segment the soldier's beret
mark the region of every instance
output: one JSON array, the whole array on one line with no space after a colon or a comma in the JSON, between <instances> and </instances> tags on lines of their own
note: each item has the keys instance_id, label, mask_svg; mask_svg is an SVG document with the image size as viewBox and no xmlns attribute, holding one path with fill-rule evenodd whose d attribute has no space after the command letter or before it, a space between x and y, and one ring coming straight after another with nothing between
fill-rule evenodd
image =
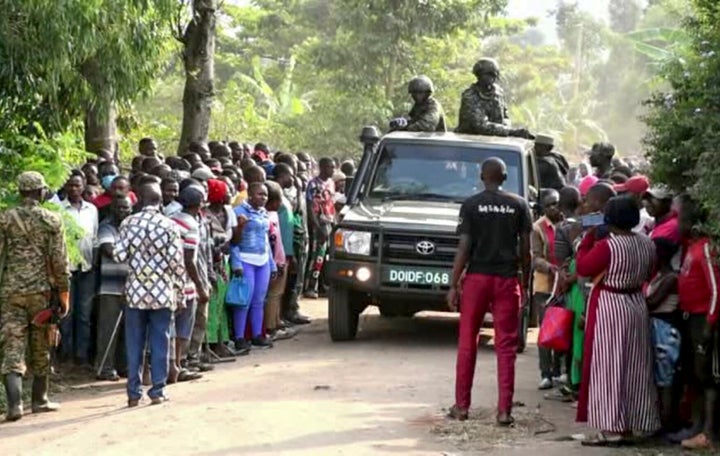
<instances>
[{"instance_id":1,"label":"soldier's beret","mask_svg":"<svg viewBox=\"0 0 720 456\"><path fill-rule=\"evenodd\" d=\"M47 187L46 183L43 176L39 173L34 171L27 171L20 174L17 179L17 183L19 191L32 191L42 189Z\"/></svg>"},{"instance_id":2,"label":"soldier's beret","mask_svg":"<svg viewBox=\"0 0 720 456\"><path fill-rule=\"evenodd\" d=\"M554 138L551 136L543 134L537 134L535 138L535 143L543 145L554 146Z\"/></svg>"}]
</instances>

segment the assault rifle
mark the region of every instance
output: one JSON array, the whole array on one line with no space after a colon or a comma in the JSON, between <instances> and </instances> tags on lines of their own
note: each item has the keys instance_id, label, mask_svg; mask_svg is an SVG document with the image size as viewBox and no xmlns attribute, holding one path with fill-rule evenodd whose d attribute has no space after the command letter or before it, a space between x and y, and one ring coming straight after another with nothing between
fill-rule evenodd
<instances>
[{"instance_id":1,"label":"assault rifle","mask_svg":"<svg viewBox=\"0 0 720 456\"><path fill-rule=\"evenodd\" d=\"M59 297L56 291L52 290L50 294L49 304L47 308L35 314L32 320L33 327L41 328L46 327L47 331L48 343L50 347L56 347L59 345L61 337L59 329L59 324L61 320L62 308Z\"/></svg>"}]
</instances>

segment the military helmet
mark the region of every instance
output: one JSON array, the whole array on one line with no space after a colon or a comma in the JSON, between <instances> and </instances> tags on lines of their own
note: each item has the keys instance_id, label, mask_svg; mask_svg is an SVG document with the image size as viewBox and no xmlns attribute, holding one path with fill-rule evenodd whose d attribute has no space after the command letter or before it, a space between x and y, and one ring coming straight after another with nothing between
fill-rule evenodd
<instances>
[{"instance_id":1,"label":"military helmet","mask_svg":"<svg viewBox=\"0 0 720 456\"><path fill-rule=\"evenodd\" d=\"M477 77L483 74L492 73L499 74L500 71L499 66L496 60L489 58L482 58L477 61L473 67L473 74Z\"/></svg>"},{"instance_id":2,"label":"military helmet","mask_svg":"<svg viewBox=\"0 0 720 456\"><path fill-rule=\"evenodd\" d=\"M17 176L17 186L20 191L31 191L38 190L48 187L44 179L43 175L35 171L26 171Z\"/></svg>"},{"instance_id":3,"label":"military helmet","mask_svg":"<svg viewBox=\"0 0 720 456\"><path fill-rule=\"evenodd\" d=\"M422 76L417 76L410 80L408 84L408 93L419 93L428 92L432 93L434 90L433 82L427 76L421 75Z\"/></svg>"}]
</instances>

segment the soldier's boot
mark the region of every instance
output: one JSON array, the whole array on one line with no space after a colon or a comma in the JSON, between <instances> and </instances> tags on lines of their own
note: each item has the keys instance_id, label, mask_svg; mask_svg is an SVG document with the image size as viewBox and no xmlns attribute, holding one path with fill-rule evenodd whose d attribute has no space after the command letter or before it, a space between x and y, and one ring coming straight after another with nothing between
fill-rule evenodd
<instances>
[{"instance_id":1,"label":"soldier's boot","mask_svg":"<svg viewBox=\"0 0 720 456\"><path fill-rule=\"evenodd\" d=\"M10 422L16 421L21 419L23 415L22 390L22 375L15 373L9 373L4 378L4 384L7 400L7 409L6 420Z\"/></svg>"},{"instance_id":2,"label":"soldier's boot","mask_svg":"<svg viewBox=\"0 0 720 456\"><path fill-rule=\"evenodd\" d=\"M36 376L33 378L32 391L32 412L37 413L54 412L60 410L60 405L61 404L49 401L48 397L49 387L49 376Z\"/></svg>"}]
</instances>

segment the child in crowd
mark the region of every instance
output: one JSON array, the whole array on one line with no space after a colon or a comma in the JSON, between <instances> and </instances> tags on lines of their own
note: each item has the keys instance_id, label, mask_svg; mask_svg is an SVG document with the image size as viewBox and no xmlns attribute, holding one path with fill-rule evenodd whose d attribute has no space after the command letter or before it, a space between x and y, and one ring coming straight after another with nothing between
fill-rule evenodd
<instances>
[{"instance_id":1,"label":"child in crowd","mask_svg":"<svg viewBox=\"0 0 720 456\"><path fill-rule=\"evenodd\" d=\"M236 345L237 350L244 350L251 346L257 348L272 348L272 341L263 335L264 305L271 278L277 274L277 266L273 257L269 236L270 230L270 221L266 206L268 199L268 192L264 183L254 182L248 187L248 200L234 209L239 223L235 229L231 254L231 265L234 277L244 277L248 284L249 306L235 307L233 316ZM249 317L252 337L249 343L245 338L245 330Z\"/></svg>"},{"instance_id":2,"label":"child in crowd","mask_svg":"<svg viewBox=\"0 0 720 456\"><path fill-rule=\"evenodd\" d=\"M657 271L649 283L646 291L647 295L646 299L651 319L653 330L653 342L655 354L655 378L660 399L661 415L663 429L668 430L675 428L678 409L673 387L675 379L675 375L680 349L680 339L679 330L681 319L678 313L678 273L673 269L672 261L678 249L678 245L666 238L658 238L654 240L656 248L657 260Z\"/></svg>"},{"instance_id":3,"label":"child in crowd","mask_svg":"<svg viewBox=\"0 0 720 456\"><path fill-rule=\"evenodd\" d=\"M278 271L277 278L271 281L265 311L265 326L270 337L274 340L286 339L294 336L296 332L288 328L282 328L280 316L281 312L282 298L286 287L288 268L288 259L292 254L292 222L289 218L291 211L286 208L281 186L275 182L269 181L265 183L268 189L268 202L266 206L270 220L270 242L274 258ZM291 255L287 255L286 247L290 249Z\"/></svg>"}]
</instances>

